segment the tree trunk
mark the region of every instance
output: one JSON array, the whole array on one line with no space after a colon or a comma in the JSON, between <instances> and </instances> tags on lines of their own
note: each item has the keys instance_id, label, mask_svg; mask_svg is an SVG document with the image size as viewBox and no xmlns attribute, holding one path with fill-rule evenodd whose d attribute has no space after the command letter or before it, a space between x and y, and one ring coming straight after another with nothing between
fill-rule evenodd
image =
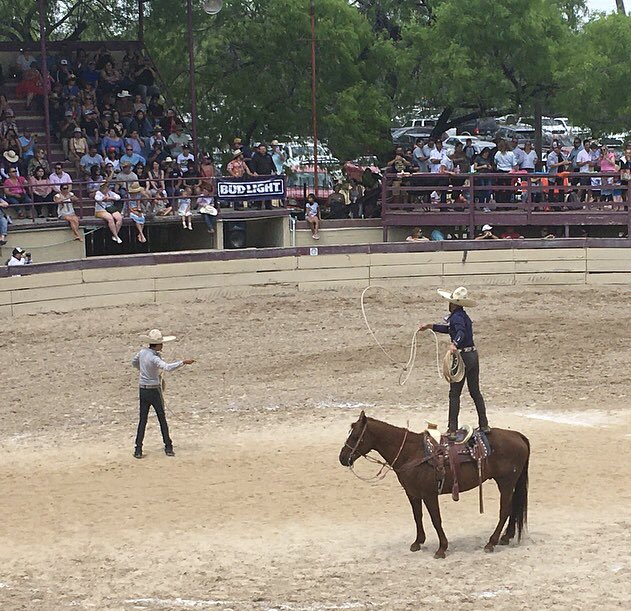
<instances>
[{"instance_id":1,"label":"tree trunk","mask_svg":"<svg viewBox=\"0 0 631 611\"><path fill-rule=\"evenodd\" d=\"M616 0L616 6L618 14L625 15L626 15L625 5L624 4L624 0Z\"/></svg>"}]
</instances>

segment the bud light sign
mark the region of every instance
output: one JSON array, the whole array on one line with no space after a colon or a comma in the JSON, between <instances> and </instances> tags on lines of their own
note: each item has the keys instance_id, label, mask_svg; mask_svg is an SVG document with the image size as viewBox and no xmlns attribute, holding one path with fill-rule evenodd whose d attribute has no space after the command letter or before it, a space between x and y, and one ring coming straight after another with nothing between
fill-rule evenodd
<instances>
[{"instance_id":1,"label":"bud light sign","mask_svg":"<svg viewBox=\"0 0 631 611\"><path fill-rule=\"evenodd\" d=\"M243 179L237 178L223 177L217 178L217 199L225 201L228 200L253 200L284 199L286 195L285 190L285 180L283 176L262 176L260 177L248 177Z\"/></svg>"}]
</instances>

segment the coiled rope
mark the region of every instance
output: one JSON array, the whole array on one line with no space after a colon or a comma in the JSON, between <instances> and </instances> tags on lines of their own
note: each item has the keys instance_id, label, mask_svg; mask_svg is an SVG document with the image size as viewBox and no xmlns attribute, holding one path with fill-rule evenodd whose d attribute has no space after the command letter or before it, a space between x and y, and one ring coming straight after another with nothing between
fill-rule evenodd
<instances>
[{"instance_id":1,"label":"coiled rope","mask_svg":"<svg viewBox=\"0 0 631 611\"><path fill-rule=\"evenodd\" d=\"M384 287L367 286L363 291L360 299L363 318L369 332L375 342L383 353L388 359L397 369L401 369L399 376L398 382L400 386L405 385L412 373L415 363L417 351L417 336L420 330L416 329L413 333L410 348L410 352L408 360L405 364L397 362L385 349L379 341L370 325L366 314L365 303L365 295L370 289L379 288L392 295L390 291ZM439 377L443 377L440 361L439 351L438 338L435 332L431 330L434 337L436 349L436 364Z\"/></svg>"}]
</instances>

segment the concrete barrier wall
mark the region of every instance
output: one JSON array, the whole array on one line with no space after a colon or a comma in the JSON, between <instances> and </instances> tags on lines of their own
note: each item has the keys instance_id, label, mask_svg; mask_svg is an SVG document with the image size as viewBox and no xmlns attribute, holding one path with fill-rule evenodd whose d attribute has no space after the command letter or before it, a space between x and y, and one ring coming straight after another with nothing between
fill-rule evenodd
<instances>
[{"instance_id":1,"label":"concrete barrier wall","mask_svg":"<svg viewBox=\"0 0 631 611\"><path fill-rule=\"evenodd\" d=\"M170 303L222 295L329 289L341 286L362 288L370 284L399 284L415 286L510 285L625 284L631 283L631 248L504 249L497 250L328 254L206 261L85 269L0 278L0 317L54 311L61 312L102 306L153 303Z\"/></svg>"}]
</instances>

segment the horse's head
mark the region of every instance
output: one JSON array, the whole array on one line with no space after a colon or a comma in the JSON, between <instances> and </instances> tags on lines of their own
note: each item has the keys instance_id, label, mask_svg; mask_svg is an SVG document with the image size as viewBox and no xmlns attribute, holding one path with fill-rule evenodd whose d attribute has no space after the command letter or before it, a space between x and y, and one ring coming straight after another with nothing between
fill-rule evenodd
<instances>
[{"instance_id":1,"label":"horse's head","mask_svg":"<svg viewBox=\"0 0 631 611\"><path fill-rule=\"evenodd\" d=\"M373 448L371 441L371 435L368 429L368 419L362 409L359 419L351 425L351 429L347 438L340 452L339 459L340 463L344 466L351 467L357 458L366 454Z\"/></svg>"}]
</instances>

